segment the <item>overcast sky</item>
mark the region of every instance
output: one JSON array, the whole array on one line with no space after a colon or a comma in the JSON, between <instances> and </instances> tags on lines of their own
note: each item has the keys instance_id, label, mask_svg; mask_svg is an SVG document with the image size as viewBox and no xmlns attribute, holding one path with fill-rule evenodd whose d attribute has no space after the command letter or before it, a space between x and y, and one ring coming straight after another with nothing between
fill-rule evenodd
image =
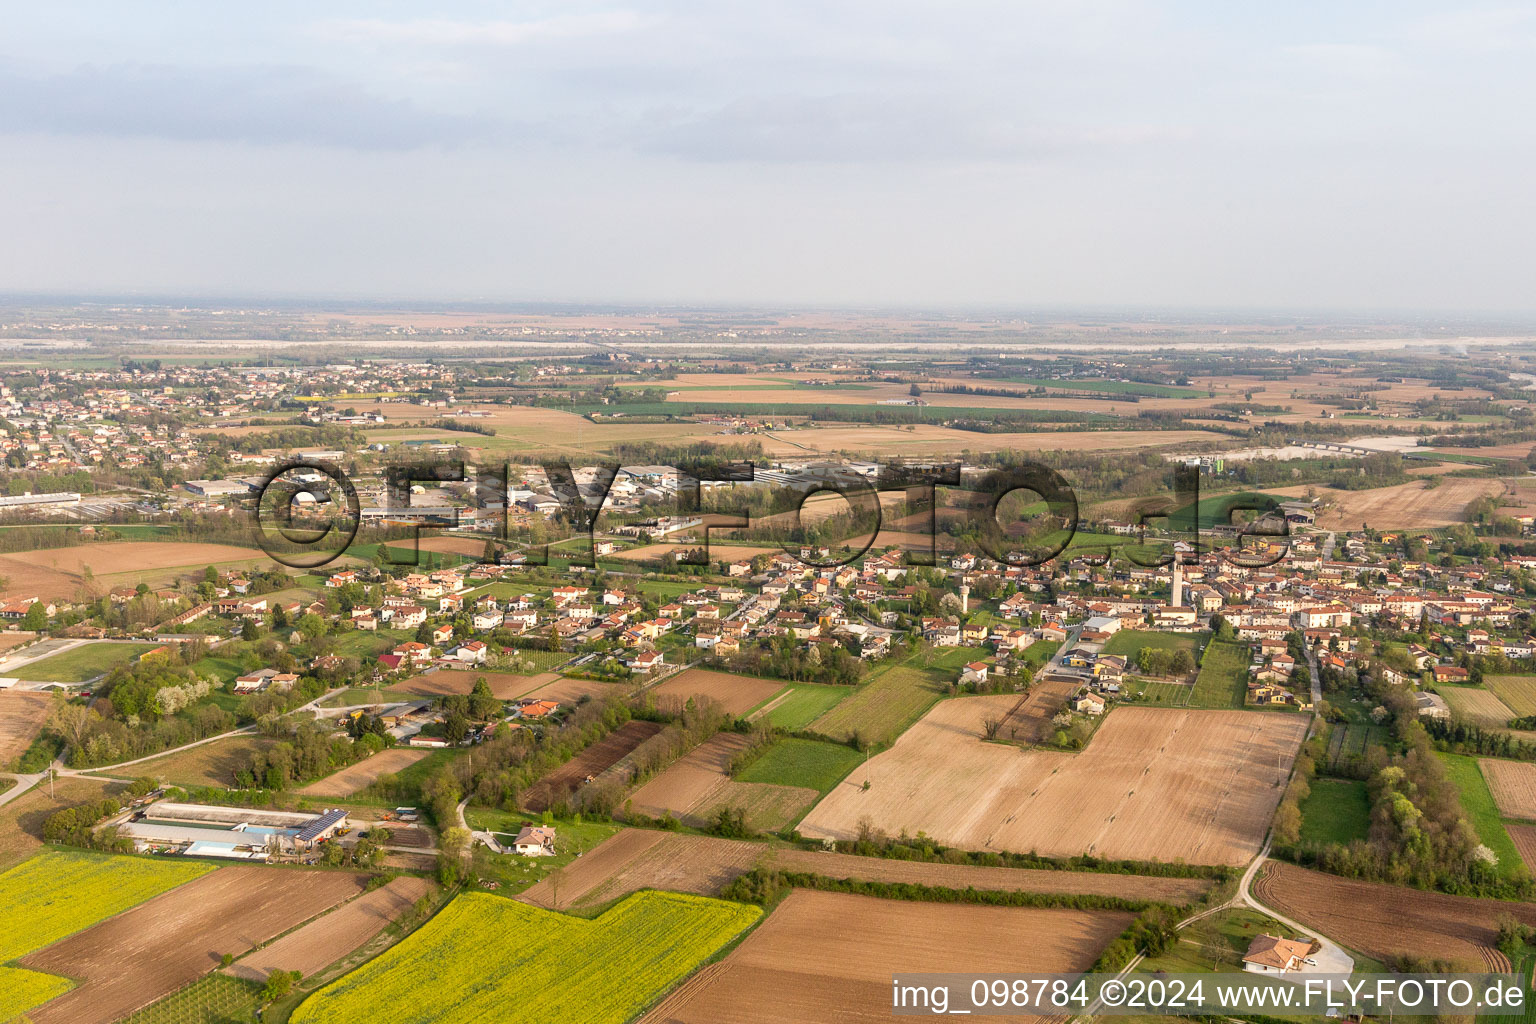
<instances>
[{"instance_id":1,"label":"overcast sky","mask_svg":"<svg viewBox=\"0 0 1536 1024\"><path fill-rule=\"evenodd\" d=\"M164 4L7 4L0 44L0 291L648 303L988 306L1107 304L1211 307L1535 310L1536 5L1292 2L1274 5L1063 0L696 3Z\"/></svg>"}]
</instances>

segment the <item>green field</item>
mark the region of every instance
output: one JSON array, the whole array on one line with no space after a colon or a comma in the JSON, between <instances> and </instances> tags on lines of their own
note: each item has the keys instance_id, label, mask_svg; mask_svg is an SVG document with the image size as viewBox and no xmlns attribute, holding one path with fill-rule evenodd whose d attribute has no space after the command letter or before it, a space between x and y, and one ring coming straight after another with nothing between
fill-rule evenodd
<instances>
[{"instance_id":1,"label":"green field","mask_svg":"<svg viewBox=\"0 0 1536 1024\"><path fill-rule=\"evenodd\" d=\"M849 738L856 731L866 743L889 744L925 713L945 692L948 674L934 670L925 670L906 664L895 664L879 672L858 687L856 692L810 725L809 730L840 740Z\"/></svg>"},{"instance_id":2,"label":"green field","mask_svg":"<svg viewBox=\"0 0 1536 1024\"><path fill-rule=\"evenodd\" d=\"M220 974L211 974L125 1019L121 1024L255 1024L260 1003L260 989L250 982Z\"/></svg>"},{"instance_id":3,"label":"green field","mask_svg":"<svg viewBox=\"0 0 1536 1024\"><path fill-rule=\"evenodd\" d=\"M1189 702L1190 707L1239 708L1244 707L1250 658L1248 645L1224 641L1213 641L1207 648Z\"/></svg>"},{"instance_id":4,"label":"green field","mask_svg":"<svg viewBox=\"0 0 1536 1024\"><path fill-rule=\"evenodd\" d=\"M833 708L855 690L850 686L811 684L793 684L789 695L767 712L766 718L771 725L790 731L797 731L806 727Z\"/></svg>"},{"instance_id":5,"label":"green field","mask_svg":"<svg viewBox=\"0 0 1536 1024\"><path fill-rule=\"evenodd\" d=\"M1189 398L1205 397L1205 392L1186 387L1138 382L1098 379L1060 379L1029 377L1008 377L1004 378L989 378L991 382L1016 384L1080 392L1089 391L1121 395L1149 397Z\"/></svg>"},{"instance_id":6,"label":"green field","mask_svg":"<svg viewBox=\"0 0 1536 1024\"><path fill-rule=\"evenodd\" d=\"M1536 675L1489 675L1484 677L1484 685L1491 691L1520 717L1536 715Z\"/></svg>"},{"instance_id":7,"label":"green field","mask_svg":"<svg viewBox=\"0 0 1536 1024\"><path fill-rule=\"evenodd\" d=\"M1370 802L1364 781L1322 778L1312 781L1310 795L1301 805L1302 818L1301 841L1308 843L1344 845L1357 839L1366 839L1370 824Z\"/></svg>"},{"instance_id":8,"label":"green field","mask_svg":"<svg viewBox=\"0 0 1536 1024\"><path fill-rule=\"evenodd\" d=\"M31 681L73 683L86 681L97 677L120 665L129 663L139 655L158 646L150 643L89 643L14 670L22 677Z\"/></svg>"},{"instance_id":9,"label":"green field","mask_svg":"<svg viewBox=\"0 0 1536 1024\"><path fill-rule=\"evenodd\" d=\"M1501 819L1497 807L1478 766L1476 758L1464 755L1441 753L1440 757L1459 792L1463 809L1484 845L1488 846L1498 857L1498 868L1502 876L1511 877L1517 870L1524 871L1523 862Z\"/></svg>"},{"instance_id":10,"label":"green field","mask_svg":"<svg viewBox=\"0 0 1536 1024\"><path fill-rule=\"evenodd\" d=\"M192 861L163 861L144 858L46 850L0 875L0 920L8 924L0 933L0 963L17 959L215 869L213 865ZM0 966L0 1020L7 1020L71 988L71 981L38 972Z\"/></svg>"},{"instance_id":11,"label":"green field","mask_svg":"<svg viewBox=\"0 0 1536 1024\"><path fill-rule=\"evenodd\" d=\"M864 760L864 755L844 745L791 737L781 740L745 768L737 777L739 781L802 787L815 789L824 795L840 782L853 768Z\"/></svg>"},{"instance_id":12,"label":"green field","mask_svg":"<svg viewBox=\"0 0 1536 1024\"><path fill-rule=\"evenodd\" d=\"M1122 629L1112 635L1102 650L1103 654L1124 656L1133 663L1138 652L1145 646L1169 651L1188 650L1192 656L1196 655L1200 646L1209 634L1183 634L1167 633L1144 630L1128 630Z\"/></svg>"},{"instance_id":13,"label":"green field","mask_svg":"<svg viewBox=\"0 0 1536 1024\"><path fill-rule=\"evenodd\" d=\"M312 995L291 1015L292 1024L387 1020L394 1024L474 1024L491 1019L506 1024L546 1024L557 1021L581 1021L585 1024L625 1024L759 918L759 907L675 893L645 891L631 895L593 920L586 920L479 893L460 895L423 927L375 959Z\"/></svg>"}]
</instances>

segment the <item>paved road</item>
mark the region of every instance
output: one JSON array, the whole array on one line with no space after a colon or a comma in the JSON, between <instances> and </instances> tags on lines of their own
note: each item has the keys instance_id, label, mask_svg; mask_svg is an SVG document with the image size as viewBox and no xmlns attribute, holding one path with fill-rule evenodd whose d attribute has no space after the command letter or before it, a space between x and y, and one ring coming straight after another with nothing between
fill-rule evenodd
<instances>
[{"instance_id":1,"label":"paved road","mask_svg":"<svg viewBox=\"0 0 1536 1024\"><path fill-rule=\"evenodd\" d=\"M0 806L3 806L13 800L18 798L47 777L46 772L34 774L17 774L5 773L7 777L17 780L16 785L0 794Z\"/></svg>"}]
</instances>

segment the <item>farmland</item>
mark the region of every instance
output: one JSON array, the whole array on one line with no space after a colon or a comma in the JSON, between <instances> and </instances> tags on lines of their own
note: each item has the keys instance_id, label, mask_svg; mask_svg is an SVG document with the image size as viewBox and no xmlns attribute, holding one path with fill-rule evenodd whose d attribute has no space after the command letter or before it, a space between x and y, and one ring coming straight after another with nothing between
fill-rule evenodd
<instances>
[{"instance_id":1,"label":"farmland","mask_svg":"<svg viewBox=\"0 0 1536 1024\"><path fill-rule=\"evenodd\" d=\"M560 678L552 673L526 675L506 672L444 669L416 675L397 685L398 689L406 693L427 696L471 693L477 679L485 677L494 697L505 700L523 696L542 685L556 681Z\"/></svg>"},{"instance_id":2,"label":"farmland","mask_svg":"<svg viewBox=\"0 0 1536 1024\"><path fill-rule=\"evenodd\" d=\"M570 791L580 786L588 776L598 776L630 753L644 741L660 732L662 727L660 723L642 720L630 720L538 781L523 794L523 805L527 810L538 812L546 810L554 803L564 800Z\"/></svg>"},{"instance_id":3,"label":"farmland","mask_svg":"<svg viewBox=\"0 0 1536 1024\"><path fill-rule=\"evenodd\" d=\"M817 790L751 781L735 781L729 775L730 761L748 744L749 737L736 733L718 733L638 788L625 803L636 812L654 817L670 814L690 824L704 824L721 806L744 810L748 826L757 829L776 829L797 819L818 795Z\"/></svg>"},{"instance_id":4,"label":"farmland","mask_svg":"<svg viewBox=\"0 0 1536 1024\"><path fill-rule=\"evenodd\" d=\"M21 966L81 979L76 989L31 1013L36 1024L109 1024L181 988L218 967L220 953L239 954L300 924L362 890L363 877L343 872L282 871L239 865L219 869L24 958Z\"/></svg>"},{"instance_id":5,"label":"farmland","mask_svg":"<svg viewBox=\"0 0 1536 1024\"><path fill-rule=\"evenodd\" d=\"M1301 806L1302 818L1300 837L1303 843L1336 844L1346 845L1354 840L1367 838L1370 822L1370 805L1365 783L1357 780L1318 778L1310 782L1311 792Z\"/></svg>"},{"instance_id":6,"label":"farmland","mask_svg":"<svg viewBox=\"0 0 1536 1024\"><path fill-rule=\"evenodd\" d=\"M124 784L108 780L83 777L66 777L58 780L51 786L38 786L6 803L0 811L0 870L21 862L42 848L42 827L47 818L59 810L102 799L111 792L122 789Z\"/></svg>"},{"instance_id":7,"label":"farmland","mask_svg":"<svg viewBox=\"0 0 1536 1024\"><path fill-rule=\"evenodd\" d=\"M1478 760L1478 765L1502 817L1536 822L1536 764L1496 759L1483 758Z\"/></svg>"},{"instance_id":8,"label":"farmland","mask_svg":"<svg viewBox=\"0 0 1536 1024\"><path fill-rule=\"evenodd\" d=\"M258 549L219 544L170 541L121 541L0 554L0 575L10 579L8 593L23 593L53 600L74 600L79 596L86 568L90 569L101 586L112 586L141 581L151 583L170 582L182 574L194 571L201 573L206 565L270 563L270 559Z\"/></svg>"},{"instance_id":9,"label":"farmland","mask_svg":"<svg viewBox=\"0 0 1536 1024\"><path fill-rule=\"evenodd\" d=\"M308 977L358 948L411 907L414 902L431 891L432 884L420 877L402 876L341 906L242 958L224 971L231 976L259 982L265 981L273 970L296 970Z\"/></svg>"},{"instance_id":10,"label":"farmland","mask_svg":"<svg viewBox=\"0 0 1536 1024\"><path fill-rule=\"evenodd\" d=\"M877 745L891 743L924 714L944 693L945 682L941 673L899 663L880 671L857 688L856 692L809 726L810 731L845 741L856 733L864 742Z\"/></svg>"},{"instance_id":11,"label":"farmland","mask_svg":"<svg viewBox=\"0 0 1536 1024\"><path fill-rule=\"evenodd\" d=\"M384 750L352 765L344 767L331 775L296 790L301 795L335 798L351 796L362 791L386 774L397 774L429 755L430 751L400 747Z\"/></svg>"},{"instance_id":12,"label":"farmland","mask_svg":"<svg viewBox=\"0 0 1536 1024\"><path fill-rule=\"evenodd\" d=\"M0 965L0 1020L9 1020L70 990L72 984L68 978Z\"/></svg>"},{"instance_id":13,"label":"farmland","mask_svg":"<svg viewBox=\"0 0 1536 1024\"><path fill-rule=\"evenodd\" d=\"M102 642L85 644L21 667L17 671L29 680L41 682L83 682L104 674L117 666L130 663L139 655L154 648L155 644L109 643Z\"/></svg>"},{"instance_id":14,"label":"farmland","mask_svg":"<svg viewBox=\"0 0 1536 1024\"><path fill-rule=\"evenodd\" d=\"M727 714L741 716L768 700L785 688L786 684L780 681L730 673L692 668L683 671L647 692L654 695L658 708L679 707L688 700L708 699L718 703Z\"/></svg>"},{"instance_id":15,"label":"farmland","mask_svg":"<svg viewBox=\"0 0 1536 1024\"><path fill-rule=\"evenodd\" d=\"M636 893L592 921L554 914L522 903L474 893L461 895L422 928L374 960L309 997L291 1016L293 1024L386 1018L398 1024L467 1024L492 1018L514 1024L580 1020L594 1024L624 1024L758 918L759 908L673 893ZM538 998L529 998L527 980L539 978ZM435 994L429 1001L417 997L428 989Z\"/></svg>"},{"instance_id":16,"label":"farmland","mask_svg":"<svg viewBox=\"0 0 1536 1024\"><path fill-rule=\"evenodd\" d=\"M1193 656L1197 654L1201 644L1209 634L1191 634L1156 632L1148 630L1122 629L1113 634L1103 647L1102 653L1124 656L1133 663L1138 652L1148 646L1168 651L1187 650Z\"/></svg>"},{"instance_id":17,"label":"farmland","mask_svg":"<svg viewBox=\"0 0 1536 1024\"><path fill-rule=\"evenodd\" d=\"M1504 729L1517 714L1492 691L1480 688L1447 684L1438 687L1437 692L1445 699L1455 716L1486 729Z\"/></svg>"},{"instance_id":18,"label":"farmland","mask_svg":"<svg viewBox=\"0 0 1536 1024\"><path fill-rule=\"evenodd\" d=\"M1500 493L1503 485L1494 479L1446 477L1437 487L1429 488L1423 479L1392 486L1352 491L1324 490L1325 507L1318 519L1318 528L1335 530L1378 529L1404 529L1447 526L1464 521L1464 510L1469 503L1479 498ZM1276 488L1271 493L1288 496L1305 491L1297 488Z\"/></svg>"},{"instance_id":19,"label":"farmland","mask_svg":"<svg viewBox=\"0 0 1536 1024\"><path fill-rule=\"evenodd\" d=\"M1030 970L1061 972L1085 969L1131 919L1126 913L919 903L796 889L732 954L687 982L644 1019L645 1024L718 1024L749 1019L762 1024L799 1024L814 1020L875 1021L889 1018L891 976L894 971L975 972L1018 970L1020 936L1027 936Z\"/></svg>"},{"instance_id":20,"label":"farmland","mask_svg":"<svg viewBox=\"0 0 1536 1024\"><path fill-rule=\"evenodd\" d=\"M1247 645L1223 641L1213 641L1205 650L1198 675L1188 702L1190 707L1241 708L1245 703L1249 650Z\"/></svg>"},{"instance_id":21,"label":"farmland","mask_svg":"<svg viewBox=\"0 0 1536 1024\"><path fill-rule=\"evenodd\" d=\"M235 785L235 772L249 763L252 754L270 748L276 741L268 737L247 735L217 740L140 763L124 770L134 777L150 777L166 783L187 787L209 787L230 788Z\"/></svg>"},{"instance_id":22,"label":"farmland","mask_svg":"<svg viewBox=\"0 0 1536 1024\"><path fill-rule=\"evenodd\" d=\"M853 687L821 684L793 684L791 691L765 708L765 716L772 725L790 731L796 731L807 727L815 720L828 712L853 691Z\"/></svg>"},{"instance_id":23,"label":"farmland","mask_svg":"<svg viewBox=\"0 0 1536 1024\"><path fill-rule=\"evenodd\" d=\"M837 744L789 737L781 740L746 767L737 777L742 782L808 788L824 794L830 790L864 759L863 755L849 747Z\"/></svg>"},{"instance_id":24,"label":"farmland","mask_svg":"<svg viewBox=\"0 0 1536 1024\"><path fill-rule=\"evenodd\" d=\"M1536 675L1489 675L1484 678L1485 685L1519 717L1536 715Z\"/></svg>"},{"instance_id":25,"label":"farmland","mask_svg":"<svg viewBox=\"0 0 1536 1024\"><path fill-rule=\"evenodd\" d=\"M1502 822L1499 810L1479 768L1477 759L1464 755L1440 754L1450 778L1457 787L1464 811L1483 843L1497 855L1499 871L1508 878L1521 864L1520 857Z\"/></svg>"},{"instance_id":26,"label":"farmland","mask_svg":"<svg viewBox=\"0 0 1536 1024\"><path fill-rule=\"evenodd\" d=\"M251 983L221 975L209 975L127 1018L121 1024L256 1024L260 997L259 989Z\"/></svg>"},{"instance_id":27,"label":"farmland","mask_svg":"<svg viewBox=\"0 0 1536 1024\"><path fill-rule=\"evenodd\" d=\"M7 764L24 753L46 720L52 707L52 699L49 694L8 689L0 691L0 766Z\"/></svg>"},{"instance_id":28,"label":"farmland","mask_svg":"<svg viewBox=\"0 0 1536 1024\"><path fill-rule=\"evenodd\" d=\"M1308 725L1302 717L1232 712L1122 708L1110 715L1083 751L1073 754L1014 748L981 740L981 719L1008 711L1015 697L963 697L941 703L897 742L858 772L859 786L850 779L836 788L800 822L806 836L853 839L864 817L888 833L922 831L948 845L977 850L995 849L1068 856L1087 853L1105 857L1238 865L1256 852L1280 794L1275 783L1288 769Z\"/></svg>"},{"instance_id":29,"label":"farmland","mask_svg":"<svg viewBox=\"0 0 1536 1024\"><path fill-rule=\"evenodd\" d=\"M1349 947L1379 960L1394 954L1446 960L1472 970L1507 970L1507 961L1493 948L1499 916L1509 914L1528 925L1536 925L1536 905L1456 896L1346 879L1304 869L1288 863L1269 861L1255 881L1254 893L1267 905Z\"/></svg>"}]
</instances>

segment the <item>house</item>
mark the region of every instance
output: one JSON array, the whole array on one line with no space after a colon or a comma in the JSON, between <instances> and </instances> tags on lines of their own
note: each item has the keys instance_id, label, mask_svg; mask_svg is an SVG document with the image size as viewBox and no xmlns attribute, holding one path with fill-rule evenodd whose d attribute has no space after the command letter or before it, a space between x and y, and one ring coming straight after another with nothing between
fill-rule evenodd
<instances>
[{"instance_id":1,"label":"house","mask_svg":"<svg viewBox=\"0 0 1536 1024\"><path fill-rule=\"evenodd\" d=\"M960 684L967 684L984 685L987 680L989 666L984 662L967 663L963 668L960 679Z\"/></svg>"},{"instance_id":2,"label":"house","mask_svg":"<svg viewBox=\"0 0 1536 1024\"><path fill-rule=\"evenodd\" d=\"M636 672L648 672L660 667L664 664L664 657L661 651L654 650L647 650L638 654L628 662L630 668Z\"/></svg>"},{"instance_id":3,"label":"house","mask_svg":"<svg viewBox=\"0 0 1536 1024\"><path fill-rule=\"evenodd\" d=\"M487 658L488 648L484 642L476 640L471 640L460 645L449 654L450 658L466 664L484 664Z\"/></svg>"},{"instance_id":4,"label":"house","mask_svg":"<svg viewBox=\"0 0 1536 1024\"><path fill-rule=\"evenodd\" d=\"M1433 670L1434 678L1437 683L1467 683L1469 675L1468 669L1453 665L1436 665Z\"/></svg>"},{"instance_id":5,"label":"house","mask_svg":"<svg viewBox=\"0 0 1536 1024\"><path fill-rule=\"evenodd\" d=\"M452 639L453 633L453 629L451 625L444 624L434 627L431 631L431 639L434 645L441 645Z\"/></svg>"},{"instance_id":6,"label":"house","mask_svg":"<svg viewBox=\"0 0 1536 1024\"><path fill-rule=\"evenodd\" d=\"M1243 958L1244 971L1260 973L1283 973L1301 970L1311 951L1311 942L1286 939L1262 933L1254 938Z\"/></svg>"},{"instance_id":7,"label":"house","mask_svg":"<svg viewBox=\"0 0 1536 1024\"><path fill-rule=\"evenodd\" d=\"M445 748L450 745L446 738L434 736L427 736L419 733L414 735L407 741L407 745L413 747L438 748Z\"/></svg>"},{"instance_id":8,"label":"house","mask_svg":"<svg viewBox=\"0 0 1536 1024\"><path fill-rule=\"evenodd\" d=\"M525 856L554 856L556 833L553 827L526 825L520 829L512 844L515 853Z\"/></svg>"},{"instance_id":9,"label":"house","mask_svg":"<svg viewBox=\"0 0 1536 1024\"><path fill-rule=\"evenodd\" d=\"M1104 713L1106 706L1104 699L1092 693L1086 693L1074 699L1072 706L1074 710L1091 715L1098 715Z\"/></svg>"},{"instance_id":10,"label":"house","mask_svg":"<svg viewBox=\"0 0 1536 1024\"><path fill-rule=\"evenodd\" d=\"M1429 717L1448 721L1452 715L1448 703L1439 694L1428 692L1417 692L1414 696L1418 714L1423 717Z\"/></svg>"}]
</instances>

